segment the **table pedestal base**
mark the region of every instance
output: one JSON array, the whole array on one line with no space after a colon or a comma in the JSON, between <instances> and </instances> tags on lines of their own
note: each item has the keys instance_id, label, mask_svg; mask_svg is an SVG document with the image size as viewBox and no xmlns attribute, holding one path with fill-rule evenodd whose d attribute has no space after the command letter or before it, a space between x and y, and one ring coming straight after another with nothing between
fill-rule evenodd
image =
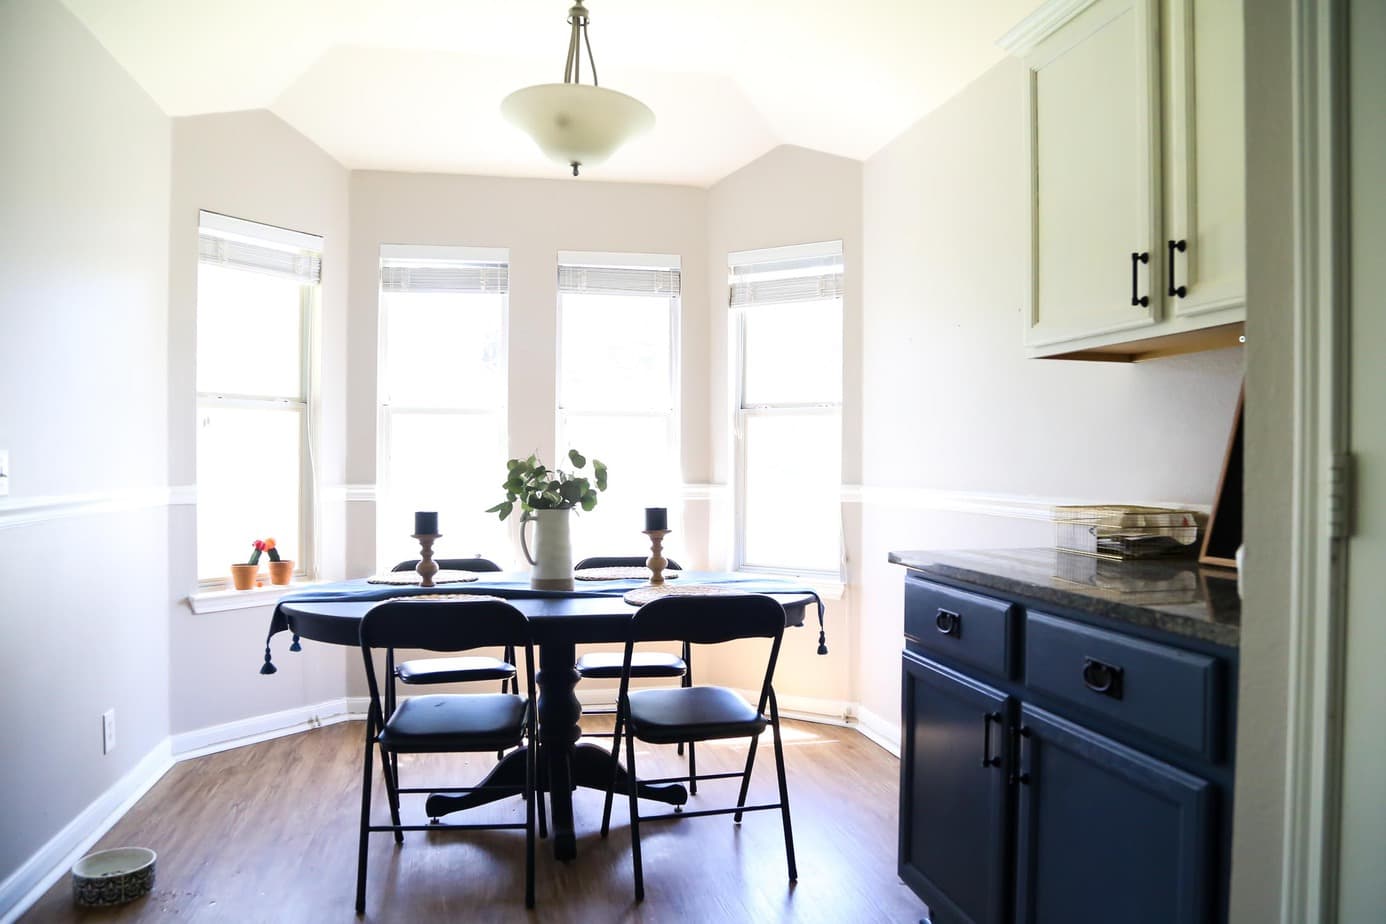
<instances>
[{"instance_id":1,"label":"table pedestal base","mask_svg":"<svg viewBox=\"0 0 1386 924\"><path fill-rule=\"evenodd\" d=\"M526 748L522 747L507 754L478 785L489 788L462 794L432 794L426 799L425 810L430 819L522 794L525 772ZM573 789L579 786L604 792L611 783L612 759L610 752L598 745L583 743L576 745L567 755ZM571 792L555 796L550 785L547 760L541 746L538 786L541 790L550 793L550 800L555 856L561 860L573 859L576 854L576 841L572 818ZM652 785L641 783L636 787L640 798L676 806L685 805L688 800L688 789L681 784ZM627 770L617 761L616 792L624 795L629 784ZM566 830L560 827L559 817L566 817ZM559 803L566 806L566 813L559 811Z\"/></svg>"},{"instance_id":2,"label":"table pedestal base","mask_svg":"<svg viewBox=\"0 0 1386 924\"><path fill-rule=\"evenodd\" d=\"M570 860L577 856L571 793L579 786L605 792L612 782L613 760L610 751L596 745L579 743L581 705L574 692L578 678L575 668L575 643L556 640L544 643L539 652L540 669L537 674L539 734L538 787L549 793L550 823L556 859ZM507 754L479 785L493 788L457 795L431 794L426 801L426 813L433 818L522 793L525 776L525 748ZM686 804L689 795L683 784L638 785L638 796L676 806ZM616 761L616 791L625 793L629 784L626 769Z\"/></svg>"}]
</instances>

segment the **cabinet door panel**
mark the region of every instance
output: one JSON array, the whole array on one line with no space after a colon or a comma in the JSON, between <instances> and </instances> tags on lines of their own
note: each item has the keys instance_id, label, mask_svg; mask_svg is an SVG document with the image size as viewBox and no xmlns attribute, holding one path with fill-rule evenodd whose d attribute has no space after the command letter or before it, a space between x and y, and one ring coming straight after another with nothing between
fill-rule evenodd
<instances>
[{"instance_id":1,"label":"cabinet door panel","mask_svg":"<svg viewBox=\"0 0 1386 924\"><path fill-rule=\"evenodd\" d=\"M1021 709L1022 744L1018 758L1024 778L1019 788L1019 813L1016 918L1023 924L1191 924L1211 919L1212 784L1031 706Z\"/></svg>"},{"instance_id":2,"label":"cabinet door panel","mask_svg":"<svg viewBox=\"0 0 1386 924\"><path fill-rule=\"evenodd\" d=\"M1164 31L1166 155L1166 239L1186 241L1186 250L1174 257L1174 282L1186 288L1184 297L1165 295L1169 313L1175 316L1193 316L1215 311L1245 311L1245 172L1242 11L1241 0L1170 0L1165 4L1166 26ZM1223 323L1221 316L1209 322Z\"/></svg>"},{"instance_id":3,"label":"cabinet door panel","mask_svg":"<svg viewBox=\"0 0 1386 924\"><path fill-rule=\"evenodd\" d=\"M1008 819L1011 800L1004 759L982 765L987 752L1000 758L1005 746L1004 727L1011 714L1011 700L1002 693L906 651L903 657L902 745L899 874L929 906L935 924L958 922L998 924L1007 918L1009 906L1008 873L1011 859Z\"/></svg>"},{"instance_id":4,"label":"cabinet door panel","mask_svg":"<svg viewBox=\"0 0 1386 924\"><path fill-rule=\"evenodd\" d=\"M1034 274L1029 345L1039 346L1151 325L1159 314L1163 256L1157 248L1159 203L1158 26L1153 0L1099 0L1065 28L1041 44L1029 58L1034 197ZM1132 252L1149 253L1148 262L1136 266L1136 295L1148 297L1146 305L1132 305Z\"/></svg>"}]
</instances>

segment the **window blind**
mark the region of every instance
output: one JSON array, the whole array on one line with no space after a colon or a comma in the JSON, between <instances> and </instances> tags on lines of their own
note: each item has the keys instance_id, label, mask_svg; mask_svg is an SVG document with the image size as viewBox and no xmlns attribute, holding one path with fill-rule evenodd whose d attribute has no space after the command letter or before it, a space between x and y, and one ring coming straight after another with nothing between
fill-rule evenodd
<instances>
[{"instance_id":1,"label":"window blind","mask_svg":"<svg viewBox=\"0 0 1386 924\"><path fill-rule=\"evenodd\" d=\"M199 216L199 262L289 277L307 284L318 284L321 280L321 255L322 237L235 218L203 210Z\"/></svg>"},{"instance_id":2,"label":"window blind","mask_svg":"<svg viewBox=\"0 0 1386 924\"><path fill-rule=\"evenodd\" d=\"M321 255L315 252L286 249L241 239L227 238L203 231L199 235L199 262L255 271L293 278L308 284L318 284L321 280Z\"/></svg>"},{"instance_id":3,"label":"window blind","mask_svg":"<svg viewBox=\"0 0 1386 924\"><path fill-rule=\"evenodd\" d=\"M839 298L843 295L843 260L840 242L826 245L818 244L779 248L769 251L747 252L729 255L729 305L733 308Z\"/></svg>"},{"instance_id":4,"label":"window blind","mask_svg":"<svg viewBox=\"0 0 1386 924\"><path fill-rule=\"evenodd\" d=\"M595 294L630 295L664 295L675 296L680 293L681 277L679 268L596 266L560 264L558 268L558 286L560 292Z\"/></svg>"},{"instance_id":5,"label":"window blind","mask_svg":"<svg viewBox=\"0 0 1386 924\"><path fill-rule=\"evenodd\" d=\"M381 262L381 291L386 292L433 292L508 293L508 264L503 262L459 261L426 261L387 259Z\"/></svg>"}]
</instances>

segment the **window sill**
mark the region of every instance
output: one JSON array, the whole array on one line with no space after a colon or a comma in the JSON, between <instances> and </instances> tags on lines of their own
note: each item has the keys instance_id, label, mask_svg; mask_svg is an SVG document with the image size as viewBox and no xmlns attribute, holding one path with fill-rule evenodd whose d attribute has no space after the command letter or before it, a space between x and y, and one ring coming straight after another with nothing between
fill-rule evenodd
<instances>
[{"instance_id":1,"label":"window sill","mask_svg":"<svg viewBox=\"0 0 1386 924\"><path fill-rule=\"evenodd\" d=\"M243 591L229 589L205 591L192 594L187 597L187 601L193 613L197 614L221 612L275 605L283 597L291 593L326 582L320 581L293 582L288 585L271 585Z\"/></svg>"}]
</instances>

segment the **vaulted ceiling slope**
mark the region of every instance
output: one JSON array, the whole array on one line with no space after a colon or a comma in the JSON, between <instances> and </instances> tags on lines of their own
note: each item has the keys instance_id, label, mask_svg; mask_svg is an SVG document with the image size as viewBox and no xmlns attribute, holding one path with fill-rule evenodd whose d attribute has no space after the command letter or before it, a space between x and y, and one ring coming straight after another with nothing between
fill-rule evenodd
<instances>
[{"instance_id":1,"label":"vaulted ceiling slope","mask_svg":"<svg viewBox=\"0 0 1386 924\"><path fill-rule=\"evenodd\" d=\"M520 176L562 176L565 169L544 159L528 138L500 118L499 102L511 91L530 84L561 81L568 36L566 0L64 0L65 4L170 116L264 108L270 109L350 168ZM995 40L1036 6L1038 0L589 0L591 39L601 84L639 97L656 112L656 129L589 174L590 179L710 185L779 144L791 144L862 160L1001 59Z\"/></svg>"}]
</instances>

